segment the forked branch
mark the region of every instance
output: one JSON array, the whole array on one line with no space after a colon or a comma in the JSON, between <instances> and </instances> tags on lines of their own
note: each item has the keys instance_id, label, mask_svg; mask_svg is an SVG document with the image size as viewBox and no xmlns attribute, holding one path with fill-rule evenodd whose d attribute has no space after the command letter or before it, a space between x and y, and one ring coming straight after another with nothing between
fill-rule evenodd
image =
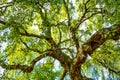
<instances>
[{"instance_id":1,"label":"forked branch","mask_svg":"<svg viewBox=\"0 0 120 80\"><path fill-rule=\"evenodd\" d=\"M93 52L95 50L106 41L110 39L117 40L119 39L120 33L120 24L116 24L108 28L104 28L98 31L94 34L93 34L89 40L82 45L84 53L87 54L91 55Z\"/></svg>"},{"instance_id":2,"label":"forked branch","mask_svg":"<svg viewBox=\"0 0 120 80\"><path fill-rule=\"evenodd\" d=\"M49 56L52 52L53 51L49 51L47 52L43 54L42 54L34 59L33 59L29 65L19 65L21 64L13 65L8 65L4 63L0 64L0 66L1 66L6 69L11 70L17 70L18 69L24 71L22 72L27 72L28 73L32 71L36 62L47 56Z\"/></svg>"}]
</instances>

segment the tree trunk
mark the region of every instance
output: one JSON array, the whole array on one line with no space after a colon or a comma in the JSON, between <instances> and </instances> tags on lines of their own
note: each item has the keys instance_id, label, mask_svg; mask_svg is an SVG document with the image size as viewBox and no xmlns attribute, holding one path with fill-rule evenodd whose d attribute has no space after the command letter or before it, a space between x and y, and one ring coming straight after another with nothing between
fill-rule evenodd
<instances>
[{"instance_id":1,"label":"tree trunk","mask_svg":"<svg viewBox=\"0 0 120 80\"><path fill-rule=\"evenodd\" d=\"M70 71L70 76L71 80L82 80L82 76L79 68L74 68L72 65Z\"/></svg>"},{"instance_id":2,"label":"tree trunk","mask_svg":"<svg viewBox=\"0 0 120 80\"><path fill-rule=\"evenodd\" d=\"M91 78L83 77L81 73L81 69L79 68L74 68L76 69L72 68L71 67L70 76L71 80L93 80Z\"/></svg>"}]
</instances>

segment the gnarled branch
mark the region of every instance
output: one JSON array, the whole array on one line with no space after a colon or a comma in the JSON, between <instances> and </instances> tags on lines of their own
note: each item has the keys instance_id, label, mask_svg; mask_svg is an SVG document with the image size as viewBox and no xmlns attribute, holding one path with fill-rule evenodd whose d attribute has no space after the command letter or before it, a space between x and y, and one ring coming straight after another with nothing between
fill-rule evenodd
<instances>
[{"instance_id":1,"label":"gnarled branch","mask_svg":"<svg viewBox=\"0 0 120 80\"><path fill-rule=\"evenodd\" d=\"M30 65L19 65L21 64L13 65L8 65L4 63L0 64L0 66L6 69L11 70L17 70L18 69L24 71L22 72L27 72L28 73L32 71L36 62L47 56L49 56L52 52L53 51L49 51L47 52L43 54L42 54L31 61Z\"/></svg>"},{"instance_id":2,"label":"gnarled branch","mask_svg":"<svg viewBox=\"0 0 120 80\"><path fill-rule=\"evenodd\" d=\"M83 51L86 55L87 54L91 55L93 52L95 50L106 41L110 39L116 40L119 39L120 33L120 24L116 24L108 28L104 28L98 31L94 34L93 34L89 40L82 45L83 49Z\"/></svg>"}]
</instances>

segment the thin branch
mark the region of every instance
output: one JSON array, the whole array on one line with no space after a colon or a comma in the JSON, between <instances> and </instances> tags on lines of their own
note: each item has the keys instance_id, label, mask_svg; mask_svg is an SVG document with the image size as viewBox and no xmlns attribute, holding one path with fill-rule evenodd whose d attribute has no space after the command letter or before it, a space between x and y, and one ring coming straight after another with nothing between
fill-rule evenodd
<instances>
[{"instance_id":1,"label":"thin branch","mask_svg":"<svg viewBox=\"0 0 120 80\"><path fill-rule=\"evenodd\" d=\"M41 5L39 0L36 0L36 5L38 6L41 17L43 20L44 21L46 21L47 17L47 11L42 4ZM43 12L43 10L44 10L44 11Z\"/></svg>"},{"instance_id":2,"label":"thin branch","mask_svg":"<svg viewBox=\"0 0 120 80\"><path fill-rule=\"evenodd\" d=\"M75 26L75 30L77 30L78 29L80 24L94 16L98 14L102 14L104 12L98 11L94 13L93 12L90 16L89 15L86 19L84 14ZM88 10L87 12L89 12ZM86 14L86 13L85 12L85 14ZM83 18L82 19L82 17L83 17Z\"/></svg>"},{"instance_id":3,"label":"thin branch","mask_svg":"<svg viewBox=\"0 0 120 80\"><path fill-rule=\"evenodd\" d=\"M82 21L85 17L88 11L87 5L90 1L91 0L87 0L85 4L84 2L84 13L83 14L78 21L75 26L75 30L79 28L79 26L82 22Z\"/></svg>"},{"instance_id":4,"label":"thin branch","mask_svg":"<svg viewBox=\"0 0 120 80\"><path fill-rule=\"evenodd\" d=\"M5 9L8 7L12 6L12 3L14 2L8 2L10 3L0 4L0 9L6 8Z\"/></svg>"},{"instance_id":5,"label":"thin branch","mask_svg":"<svg viewBox=\"0 0 120 80\"><path fill-rule=\"evenodd\" d=\"M86 3L83 4L87 5L90 1L91 0L87 0Z\"/></svg>"},{"instance_id":6,"label":"thin branch","mask_svg":"<svg viewBox=\"0 0 120 80\"><path fill-rule=\"evenodd\" d=\"M67 40L64 40L59 43L58 42L58 47L61 43L62 44L66 42L70 41L70 39L65 39Z\"/></svg>"},{"instance_id":7,"label":"thin branch","mask_svg":"<svg viewBox=\"0 0 120 80\"><path fill-rule=\"evenodd\" d=\"M45 39L47 37L43 35L32 34L34 33L29 33L25 30L24 29L25 33L19 31L20 35L30 37L34 37L42 39ZM4 21L0 20L0 22L1 24L5 25L8 24ZM17 24L15 21L14 24Z\"/></svg>"},{"instance_id":8,"label":"thin branch","mask_svg":"<svg viewBox=\"0 0 120 80\"><path fill-rule=\"evenodd\" d=\"M68 3L66 3L70 1L67 0L67 2L64 0L63 1L66 11L68 20L68 28L70 29L71 37L75 45L77 50L78 50L79 46L79 43L77 38L76 37L75 31L73 27L72 28L71 23L70 14L68 8Z\"/></svg>"},{"instance_id":9,"label":"thin branch","mask_svg":"<svg viewBox=\"0 0 120 80\"><path fill-rule=\"evenodd\" d=\"M43 35L39 35L31 33L24 33L20 32L21 35L24 36L30 37L34 37L42 39L45 39L47 37Z\"/></svg>"},{"instance_id":10,"label":"thin branch","mask_svg":"<svg viewBox=\"0 0 120 80\"><path fill-rule=\"evenodd\" d=\"M27 49L32 51L35 52L39 53L40 54L50 51L54 51L52 49L48 49L44 51L41 51L37 49L30 48L27 44L27 42L26 44L23 40L19 40L26 46Z\"/></svg>"},{"instance_id":11,"label":"thin branch","mask_svg":"<svg viewBox=\"0 0 120 80\"><path fill-rule=\"evenodd\" d=\"M59 33L59 40L58 44L61 43L62 35L62 33L59 26L58 25Z\"/></svg>"},{"instance_id":12,"label":"thin branch","mask_svg":"<svg viewBox=\"0 0 120 80\"><path fill-rule=\"evenodd\" d=\"M94 80L92 78L88 78L85 76L84 75L83 80Z\"/></svg>"},{"instance_id":13,"label":"thin branch","mask_svg":"<svg viewBox=\"0 0 120 80\"><path fill-rule=\"evenodd\" d=\"M10 6L13 6L10 4L8 5L4 5L0 6L0 9L6 8L5 9Z\"/></svg>"},{"instance_id":14,"label":"thin branch","mask_svg":"<svg viewBox=\"0 0 120 80\"><path fill-rule=\"evenodd\" d=\"M111 71L115 73L120 73L120 71L115 70L111 68L105 63L104 63L97 59L94 59L104 67L110 71Z\"/></svg>"},{"instance_id":15,"label":"thin branch","mask_svg":"<svg viewBox=\"0 0 120 80\"><path fill-rule=\"evenodd\" d=\"M60 79L60 80L64 80L65 76L66 76L67 70L64 70L62 75Z\"/></svg>"},{"instance_id":16,"label":"thin branch","mask_svg":"<svg viewBox=\"0 0 120 80\"><path fill-rule=\"evenodd\" d=\"M0 19L0 23L4 25L7 23L5 22L1 20Z\"/></svg>"},{"instance_id":17,"label":"thin branch","mask_svg":"<svg viewBox=\"0 0 120 80\"><path fill-rule=\"evenodd\" d=\"M39 0L34 1L36 2L36 6L37 4L40 10L41 8L44 9L46 9L42 6L44 5L41 5Z\"/></svg>"},{"instance_id":18,"label":"thin branch","mask_svg":"<svg viewBox=\"0 0 120 80\"><path fill-rule=\"evenodd\" d=\"M87 5L90 0L88 0L88 2L87 0L85 4L84 2L84 13L83 14L75 25L74 29L73 27L70 27L70 31L71 33L72 39L76 47L76 48L78 52L79 46L80 48L79 42L76 36L76 31L79 27L79 26L82 22L82 21L85 17L88 11Z\"/></svg>"},{"instance_id":19,"label":"thin branch","mask_svg":"<svg viewBox=\"0 0 120 80\"><path fill-rule=\"evenodd\" d=\"M101 13L103 12L100 11L96 12L92 14L88 17L82 20L80 24L85 21L89 19L97 14L103 14Z\"/></svg>"},{"instance_id":20,"label":"thin branch","mask_svg":"<svg viewBox=\"0 0 120 80\"><path fill-rule=\"evenodd\" d=\"M68 8L68 2L67 4L68 0L67 1L67 2L64 0L63 1L65 8L65 10L67 14L68 22L68 27L70 27L71 23L70 14Z\"/></svg>"}]
</instances>

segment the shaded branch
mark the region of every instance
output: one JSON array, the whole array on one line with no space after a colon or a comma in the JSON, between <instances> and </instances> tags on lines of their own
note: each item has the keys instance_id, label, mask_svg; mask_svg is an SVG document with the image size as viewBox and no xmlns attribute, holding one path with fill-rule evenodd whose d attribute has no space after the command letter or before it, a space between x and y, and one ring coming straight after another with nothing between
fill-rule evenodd
<instances>
[{"instance_id":1,"label":"shaded branch","mask_svg":"<svg viewBox=\"0 0 120 80\"><path fill-rule=\"evenodd\" d=\"M47 51L47 52L42 54L34 59L32 61L30 64L31 65L35 65L36 62L47 56L49 56L54 53L53 52L51 49L51 51Z\"/></svg>"},{"instance_id":2,"label":"shaded branch","mask_svg":"<svg viewBox=\"0 0 120 80\"><path fill-rule=\"evenodd\" d=\"M20 35L30 37L37 37L35 38L45 39L47 37L43 35L32 34L34 33L28 33L25 29L21 28L26 32L22 33L24 32L20 32L20 29L19 31ZM0 23L4 25L8 24L4 21L0 20ZM15 22L14 22L14 24L19 24Z\"/></svg>"},{"instance_id":3,"label":"shaded branch","mask_svg":"<svg viewBox=\"0 0 120 80\"><path fill-rule=\"evenodd\" d=\"M35 52L39 53L40 54L48 51L52 51L52 49L48 49L44 51L41 51L37 49L30 48L27 44L28 43L26 43L22 40L20 39L21 42L25 45L27 49L32 51Z\"/></svg>"},{"instance_id":4,"label":"shaded branch","mask_svg":"<svg viewBox=\"0 0 120 80\"><path fill-rule=\"evenodd\" d=\"M71 37L75 45L77 51L79 48L79 42L76 36L76 32L74 28L70 27L70 29Z\"/></svg>"},{"instance_id":5,"label":"shaded branch","mask_svg":"<svg viewBox=\"0 0 120 80\"><path fill-rule=\"evenodd\" d=\"M71 37L75 45L77 50L78 50L79 46L79 43L77 37L76 39L75 29L71 26L71 22L70 15L68 8L68 2L67 4L68 0L67 1L67 2L64 0L63 1L67 15L68 21L68 28L70 29Z\"/></svg>"},{"instance_id":6,"label":"shaded branch","mask_svg":"<svg viewBox=\"0 0 120 80\"><path fill-rule=\"evenodd\" d=\"M88 4L90 0L87 0L85 4L84 2L84 13L83 14L75 25L75 27L74 28L70 26L70 30L72 38L73 41L76 47L77 51L78 51L78 50L80 46L79 47L79 42L77 38L75 32L76 34L76 31L81 23L82 23L83 19L85 18L88 11L87 4Z\"/></svg>"},{"instance_id":7,"label":"shaded branch","mask_svg":"<svg viewBox=\"0 0 120 80\"><path fill-rule=\"evenodd\" d=\"M42 54L36 58L31 61L30 65L19 65L21 64L14 65L10 65L4 64L6 63L0 64L0 66L1 66L6 69L11 70L17 70L18 69L24 71L22 72L27 72L28 73L32 71L36 62L47 56L49 56L52 52L53 51L49 51L47 52L43 54Z\"/></svg>"},{"instance_id":8,"label":"shaded branch","mask_svg":"<svg viewBox=\"0 0 120 80\"><path fill-rule=\"evenodd\" d=\"M118 73L120 73L120 71L115 70L111 68L105 63L104 63L97 59L94 59L104 67L110 71L111 71L117 74Z\"/></svg>"},{"instance_id":9,"label":"shaded branch","mask_svg":"<svg viewBox=\"0 0 120 80\"><path fill-rule=\"evenodd\" d=\"M0 9L6 8L5 9L8 7L12 6L12 3L14 2L10 2L5 4L0 4Z\"/></svg>"},{"instance_id":10,"label":"shaded branch","mask_svg":"<svg viewBox=\"0 0 120 80\"><path fill-rule=\"evenodd\" d=\"M84 18L81 18L77 24L76 22L75 29L76 31L78 29L80 24L94 16L98 14L103 14L103 12L102 11L98 11L94 13L93 13L89 16L85 18L85 16L84 14L83 16ZM88 12L89 12L89 11L88 10Z\"/></svg>"},{"instance_id":11,"label":"shaded branch","mask_svg":"<svg viewBox=\"0 0 120 80\"><path fill-rule=\"evenodd\" d=\"M25 45L27 49L35 52L42 53L44 54L42 54L33 60L32 61L30 64L30 66L25 65L25 69L24 67L23 69L24 66L22 65L21 64L20 68L17 68L17 65L15 69L18 69L22 70L24 72L31 72L32 71L34 66L36 62L45 57L48 56L58 60L61 64L62 66L66 68L67 67L69 66L72 60L70 57L62 52L61 49L58 48L52 38L50 37L51 38L46 38L46 39L54 48L46 50L42 52L36 49L31 48L26 44L28 43L26 43L21 40L21 42ZM55 44L52 44L53 43ZM12 70L12 67L11 68Z\"/></svg>"},{"instance_id":12,"label":"shaded branch","mask_svg":"<svg viewBox=\"0 0 120 80\"><path fill-rule=\"evenodd\" d=\"M83 77L83 80L94 80L91 78Z\"/></svg>"},{"instance_id":13,"label":"shaded branch","mask_svg":"<svg viewBox=\"0 0 120 80\"><path fill-rule=\"evenodd\" d=\"M84 2L84 12L78 21L75 25L75 30L79 28L79 25L84 21L82 21L85 17L88 11L87 5L90 1L91 0L87 0L85 4Z\"/></svg>"},{"instance_id":14,"label":"shaded branch","mask_svg":"<svg viewBox=\"0 0 120 80\"><path fill-rule=\"evenodd\" d=\"M23 65L17 64L19 65L14 65L0 64L1 68L2 67L9 70L17 70L18 69L24 71L22 72L27 72L28 73L32 71L36 62L37 62L43 58L47 56L49 56L56 59L60 61L61 65L64 67L68 66L68 62L69 64L71 62L71 58L65 54L63 54L60 52L55 53L57 52L55 51L51 51L53 50L49 51L48 51L44 53L39 55L39 56L32 60L30 64L28 65Z\"/></svg>"},{"instance_id":15,"label":"shaded branch","mask_svg":"<svg viewBox=\"0 0 120 80\"><path fill-rule=\"evenodd\" d=\"M33 70L33 66L23 65L17 64L19 65L10 65L2 64L1 66L0 64L1 67L9 70L17 70L18 69L24 71L22 72L27 72L28 73L32 71Z\"/></svg>"},{"instance_id":16,"label":"shaded branch","mask_svg":"<svg viewBox=\"0 0 120 80\"><path fill-rule=\"evenodd\" d=\"M68 0L67 1L67 2L64 0L63 1L65 8L65 10L67 14L68 22L68 27L70 27L71 23L69 10L68 7L68 2L67 4Z\"/></svg>"},{"instance_id":17,"label":"shaded branch","mask_svg":"<svg viewBox=\"0 0 120 80\"><path fill-rule=\"evenodd\" d=\"M92 14L86 18L83 19L80 23L80 24L85 21L98 14L102 14L104 12L98 11ZM79 26L78 25L78 27L79 27Z\"/></svg>"},{"instance_id":18,"label":"shaded branch","mask_svg":"<svg viewBox=\"0 0 120 80\"><path fill-rule=\"evenodd\" d=\"M49 49L42 52L36 49L30 48L26 43L21 40L21 41L26 47L27 48L32 51L40 53L46 53L39 56L31 62L32 67L37 61L38 61L42 58L48 56L52 57L53 58L59 60L57 61L61 61L60 62L63 67L67 67L71 62L72 61L70 57L62 52L59 48L56 47L54 51L54 49ZM52 40L51 39L51 41L52 41Z\"/></svg>"},{"instance_id":19,"label":"shaded branch","mask_svg":"<svg viewBox=\"0 0 120 80\"><path fill-rule=\"evenodd\" d=\"M67 70L64 70L62 75L60 79L60 80L64 80L65 76L66 76Z\"/></svg>"},{"instance_id":20,"label":"shaded branch","mask_svg":"<svg viewBox=\"0 0 120 80\"><path fill-rule=\"evenodd\" d=\"M0 19L0 23L4 25L7 23L5 22L1 20Z\"/></svg>"},{"instance_id":21,"label":"shaded branch","mask_svg":"<svg viewBox=\"0 0 120 80\"><path fill-rule=\"evenodd\" d=\"M48 36L44 39L49 43L50 43L50 44L53 49L57 49L58 47L56 43L53 39L51 35L51 32L48 32L50 33L46 34ZM49 34L49 37L48 35Z\"/></svg>"},{"instance_id":22,"label":"shaded branch","mask_svg":"<svg viewBox=\"0 0 120 80\"><path fill-rule=\"evenodd\" d=\"M85 54L87 54L91 55L93 52L95 50L106 41L110 39L116 40L119 39L120 33L120 25L118 24L116 24L114 25L109 28L104 28L98 31L94 34L93 34L89 40L82 45L83 50Z\"/></svg>"},{"instance_id":23,"label":"shaded branch","mask_svg":"<svg viewBox=\"0 0 120 80\"><path fill-rule=\"evenodd\" d=\"M20 35L30 37L34 37L42 39L45 39L47 37L43 35L32 34L34 33L27 33L29 32L25 33L20 32Z\"/></svg>"},{"instance_id":24,"label":"shaded branch","mask_svg":"<svg viewBox=\"0 0 120 80\"><path fill-rule=\"evenodd\" d=\"M59 39L58 46L59 44L60 42L61 44L62 34L62 33L59 26L58 25L59 35Z\"/></svg>"},{"instance_id":25,"label":"shaded branch","mask_svg":"<svg viewBox=\"0 0 120 80\"><path fill-rule=\"evenodd\" d=\"M66 42L70 41L70 39L65 39L67 40L64 40L59 43L58 42L58 47L61 43L62 44Z\"/></svg>"}]
</instances>

